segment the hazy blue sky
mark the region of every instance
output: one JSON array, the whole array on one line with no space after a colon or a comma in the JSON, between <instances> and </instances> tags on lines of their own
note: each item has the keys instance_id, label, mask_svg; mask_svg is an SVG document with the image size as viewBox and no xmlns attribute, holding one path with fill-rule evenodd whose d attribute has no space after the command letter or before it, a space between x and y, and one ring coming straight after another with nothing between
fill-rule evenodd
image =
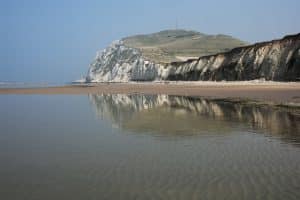
<instances>
[{"instance_id":1,"label":"hazy blue sky","mask_svg":"<svg viewBox=\"0 0 300 200\"><path fill-rule=\"evenodd\" d=\"M236 0L219 1L213 0L208 1L194 0L125 0L121 1L113 0L43 0L0 0L0 43L0 81L65 82L79 78L86 73L89 64L95 56L96 51L102 49L112 41L131 34L156 32L165 29L175 28L177 17L180 28L196 30L204 33L215 34L221 33L228 34L249 42L268 40L281 37L285 35L300 32L299 13L300 0L250 0L246 1Z\"/></svg>"}]
</instances>

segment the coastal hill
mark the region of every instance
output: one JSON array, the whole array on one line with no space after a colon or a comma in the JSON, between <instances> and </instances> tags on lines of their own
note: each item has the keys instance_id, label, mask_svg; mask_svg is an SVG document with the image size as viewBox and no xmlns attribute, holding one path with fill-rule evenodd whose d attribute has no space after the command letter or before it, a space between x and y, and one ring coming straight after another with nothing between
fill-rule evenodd
<instances>
[{"instance_id":1,"label":"coastal hill","mask_svg":"<svg viewBox=\"0 0 300 200\"><path fill-rule=\"evenodd\" d=\"M188 59L193 58L214 54L231 50L233 48L247 45L247 42L245 42L227 35L209 35L201 33L195 31L179 30L166 30L155 33L143 35L139 35L123 38L124 45L141 50L143 56L152 61L164 63L168 63L178 61L184 61Z\"/></svg>"},{"instance_id":2,"label":"coastal hill","mask_svg":"<svg viewBox=\"0 0 300 200\"><path fill-rule=\"evenodd\" d=\"M140 81L212 81L239 81L259 79L278 81L300 81L300 34L291 35L280 39L248 45L246 43L228 36L222 35L211 36L192 31L176 30L172 31L168 30L148 35L141 35L125 38L114 42L102 51L97 53L96 57L91 64L85 80L88 82L117 82Z\"/></svg>"}]
</instances>

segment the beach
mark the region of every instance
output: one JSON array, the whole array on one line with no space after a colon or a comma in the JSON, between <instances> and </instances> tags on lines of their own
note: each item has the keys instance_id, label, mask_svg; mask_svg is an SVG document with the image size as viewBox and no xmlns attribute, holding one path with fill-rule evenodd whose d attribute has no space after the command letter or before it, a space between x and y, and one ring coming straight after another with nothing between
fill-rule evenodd
<instances>
[{"instance_id":1,"label":"beach","mask_svg":"<svg viewBox=\"0 0 300 200\"><path fill-rule=\"evenodd\" d=\"M214 98L237 98L246 99L269 102L270 103L299 106L300 104L300 82L279 82L257 81L227 82L203 82L140 82L118 83L101 83L79 84L67 85L63 86L47 87L23 88L0 88L0 94L38 94L42 95L59 94L75 95L92 94L161 94L187 96L198 96Z\"/></svg>"}]
</instances>

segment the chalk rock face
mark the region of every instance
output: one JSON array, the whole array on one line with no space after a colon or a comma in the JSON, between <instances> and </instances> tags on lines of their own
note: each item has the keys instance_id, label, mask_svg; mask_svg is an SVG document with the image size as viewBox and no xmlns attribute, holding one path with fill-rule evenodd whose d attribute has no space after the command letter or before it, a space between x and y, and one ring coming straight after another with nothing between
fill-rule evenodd
<instances>
[{"instance_id":1,"label":"chalk rock face","mask_svg":"<svg viewBox=\"0 0 300 200\"><path fill-rule=\"evenodd\" d=\"M241 80L250 80L263 78L267 80L282 81L296 81L300 79L300 34L296 35L288 36L280 40L271 41L233 49L231 51L214 55L202 57L196 60L192 60L181 63L172 63L169 67L173 69L175 65L176 71L173 73L169 73L167 80L212 80L218 81L225 80L230 81Z\"/></svg>"},{"instance_id":2,"label":"chalk rock face","mask_svg":"<svg viewBox=\"0 0 300 200\"><path fill-rule=\"evenodd\" d=\"M144 58L139 50L129 47L125 46L122 41L115 41L108 47L101 52L97 53L97 55L95 59L91 65L86 78L87 82L116 82L139 81L152 81L158 77L157 70L157 64L149 61Z\"/></svg>"},{"instance_id":3,"label":"chalk rock face","mask_svg":"<svg viewBox=\"0 0 300 200\"><path fill-rule=\"evenodd\" d=\"M282 81L296 81L300 80L300 34L288 36L280 40L276 40L232 49L231 51L200 57L196 59L190 59L186 61L182 61L166 63L161 63L154 60L150 60L145 57L140 49L126 46L122 40L113 43L103 51L97 55L94 61L91 65L86 78L86 82L114 82L167 80L186 81L208 80L213 81L221 81L250 80L263 78L267 80Z\"/></svg>"}]
</instances>

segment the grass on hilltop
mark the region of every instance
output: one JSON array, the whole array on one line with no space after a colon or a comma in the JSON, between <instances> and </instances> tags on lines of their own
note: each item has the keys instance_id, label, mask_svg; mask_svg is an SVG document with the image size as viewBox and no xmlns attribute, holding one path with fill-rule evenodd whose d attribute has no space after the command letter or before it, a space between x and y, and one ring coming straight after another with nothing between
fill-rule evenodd
<instances>
[{"instance_id":1,"label":"grass on hilltop","mask_svg":"<svg viewBox=\"0 0 300 200\"><path fill-rule=\"evenodd\" d=\"M247 45L247 43L238 39L225 35L209 35L201 33L195 31L177 30L167 30L156 33L145 35L138 35L124 38L123 40L126 46L140 49L145 57L151 60L158 62L166 63L185 60L192 58L204 56L214 54L231 50L233 48Z\"/></svg>"}]
</instances>

